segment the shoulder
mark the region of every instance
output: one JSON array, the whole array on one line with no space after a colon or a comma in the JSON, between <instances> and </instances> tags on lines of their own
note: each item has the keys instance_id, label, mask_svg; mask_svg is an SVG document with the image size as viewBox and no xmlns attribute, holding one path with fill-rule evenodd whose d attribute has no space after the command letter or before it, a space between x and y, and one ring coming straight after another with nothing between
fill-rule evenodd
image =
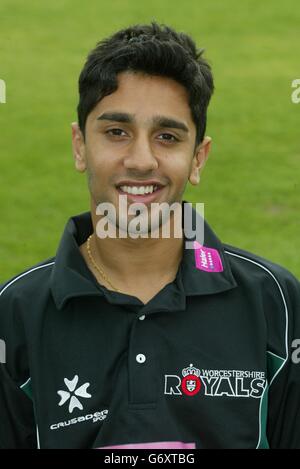
<instances>
[{"instance_id":1,"label":"shoulder","mask_svg":"<svg viewBox=\"0 0 300 469\"><path fill-rule=\"evenodd\" d=\"M233 274L238 280L247 282L251 284L255 287L270 287L273 292L276 291L283 297L286 293L293 293L300 296L300 284L298 279L288 270L282 266L267 259L247 251L227 244L223 244L224 252L230 264Z\"/></svg>"},{"instance_id":2,"label":"shoulder","mask_svg":"<svg viewBox=\"0 0 300 469\"><path fill-rule=\"evenodd\" d=\"M24 295L33 299L37 292L40 292L48 287L53 267L55 263L55 257L51 257L23 271L0 285L0 303L11 298L23 297Z\"/></svg>"}]
</instances>

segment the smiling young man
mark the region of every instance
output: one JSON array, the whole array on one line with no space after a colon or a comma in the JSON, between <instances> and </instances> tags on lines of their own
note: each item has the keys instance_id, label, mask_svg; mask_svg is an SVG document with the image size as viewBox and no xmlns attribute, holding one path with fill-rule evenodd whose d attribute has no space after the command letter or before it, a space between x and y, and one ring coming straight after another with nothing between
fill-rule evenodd
<instances>
[{"instance_id":1,"label":"smiling young man","mask_svg":"<svg viewBox=\"0 0 300 469\"><path fill-rule=\"evenodd\" d=\"M207 107L213 90L213 80L210 68L191 38L170 28L153 23L126 28L98 44L88 57L79 79L78 123L72 123L72 139L76 170L87 174L91 211L73 217L68 221L56 255L8 281L0 290L0 338L6 346L6 358L0 366L0 447L9 448L294 448L300 447L300 370L294 345L300 334L300 287L296 279L284 269L250 253L222 244L206 222L194 211L192 217L198 227L191 250L188 246L185 227L191 220L186 215L183 195L187 182L196 185L210 150L211 139L205 135ZM159 208L163 205L176 208L166 218ZM135 218L134 207L142 229L132 229ZM166 223L170 224L169 236L163 235Z\"/></svg>"},{"instance_id":2,"label":"smiling young man","mask_svg":"<svg viewBox=\"0 0 300 469\"><path fill-rule=\"evenodd\" d=\"M117 208L116 224L119 228L119 195L126 195L128 204L141 203L149 206L154 203L167 203L170 207L176 202L180 203L188 180L193 184L197 184L199 177L199 168L203 166L208 154L211 138L205 137L195 149L196 131L188 102L188 94L184 87L172 79L160 76L148 76L142 73L127 72L119 73L117 90L100 101L88 116L85 127L85 139L77 123L73 124L73 143L76 168L80 171L87 171L91 198L91 212L94 228L97 223L96 209L99 204L108 202ZM120 291L135 296L145 304L167 284L174 280L182 257L183 239L174 237L144 238L110 238L101 239L93 235L90 241L90 249L97 265L105 266L105 274ZM110 286L90 260L86 242L79 247L85 259L99 283ZM149 229L151 225L151 214L149 210ZM143 193L135 194L142 189Z\"/></svg>"}]
</instances>

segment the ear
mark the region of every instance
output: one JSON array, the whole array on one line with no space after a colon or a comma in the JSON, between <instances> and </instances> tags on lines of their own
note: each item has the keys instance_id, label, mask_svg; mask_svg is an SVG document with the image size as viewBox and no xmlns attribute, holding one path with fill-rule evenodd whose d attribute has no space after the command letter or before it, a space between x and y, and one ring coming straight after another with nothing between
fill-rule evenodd
<instances>
[{"instance_id":1,"label":"ear","mask_svg":"<svg viewBox=\"0 0 300 469\"><path fill-rule=\"evenodd\" d=\"M210 137L206 136L203 140L197 147L193 157L191 171L189 177L189 182L194 185L197 185L200 181L200 174L203 169L209 155L211 144L212 139Z\"/></svg>"},{"instance_id":2,"label":"ear","mask_svg":"<svg viewBox=\"0 0 300 469\"><path fill-rule=\"evenodd\" d=\"M80 172L85 172L86 168L85 144L83 135L77 122L73 122L71 125L72 131L72 144L73 154L75 162L75 166L76 170Z\"/></svg>"}]
</instances>

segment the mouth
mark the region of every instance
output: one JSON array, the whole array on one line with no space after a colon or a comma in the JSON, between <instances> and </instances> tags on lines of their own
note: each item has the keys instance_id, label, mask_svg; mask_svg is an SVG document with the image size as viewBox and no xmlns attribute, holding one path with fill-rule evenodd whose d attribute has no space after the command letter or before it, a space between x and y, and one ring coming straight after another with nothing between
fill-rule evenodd
<instances>
[{"instance_id":1,"label":"mouth","mask_svg":"<svg viewBox=\"0 0 300 469\"><path fill-rule=\"evenodd\" d=\"M116 186L117 190L120 195L126 195L129 201L134 202L148 203L154 201L158 198L165 186L161 184L157 183L146 182L144 183L122 183Z\"/></svg>"}]
</instances>

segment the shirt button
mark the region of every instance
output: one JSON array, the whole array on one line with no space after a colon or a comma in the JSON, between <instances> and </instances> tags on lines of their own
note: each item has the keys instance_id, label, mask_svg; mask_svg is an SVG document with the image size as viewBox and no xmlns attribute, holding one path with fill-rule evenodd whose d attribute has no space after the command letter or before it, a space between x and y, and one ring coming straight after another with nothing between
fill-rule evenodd
<instances>
[{"instance_id":1,"label":"shirt button","mask_svg":"<svg viewBox=\"0 0 300 469\"><path fill-rule=\"evenodd\" d=\"M138 354L136 357L136 361L139 363L144 363L146 360L146 358L144 354Z\"/></svg>"},{"instance_id":2,"label":"shirt button","mask_svg":"<svg viewBox=\"0 0 300 469\"><path fill-rule=\"evenodd\" d=\"M141 315L139 318L139 320L144 320L145 319L145 315Z\"/></svg>"}]
</instances>

